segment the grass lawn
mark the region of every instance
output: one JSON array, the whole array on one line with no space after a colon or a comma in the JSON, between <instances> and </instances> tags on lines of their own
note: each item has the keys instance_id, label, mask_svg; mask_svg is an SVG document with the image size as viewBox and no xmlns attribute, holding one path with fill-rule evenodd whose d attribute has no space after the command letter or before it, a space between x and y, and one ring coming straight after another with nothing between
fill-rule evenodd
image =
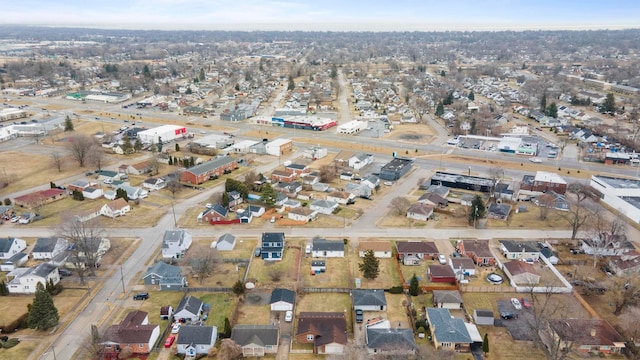
<instances>
[{"instance_id":1,"label":"grass lawn","mask_svg":"<svg viewBox=\"0 0 640 360\"><path fill-rule=\"evenodd\" d=\"M545 299L546 294L536 294L533 299L531 294L513 293L473 293L463 292L462 294L466 311L472 315L474 309L492 309L496 317L499 315L497 304L497 300L506 299L513 297L520 298L524 296L535 306L541 306ZM590 314L582 306L572 294L553 294L548 302L547 307L548 311L552 312L551 317L558 318L591 318Z\"/></svg>"},{"instance_id":2,"label":"grass lawn","mask_svg":"<svg viewBox=\"0 0 640 360\"><path fill-rule=\"evenodd\" d=\"M246 278L256 282L258 286L264 286L268 284L290 284L297 281L296 276L298 264L295 262L301 249L291 248L286 248L284 252L282 261L266 261L259 258L254 258L251 262L248 278ZM280 274L278 281L272 280L272 276L275 277L275 274Z\"/></svg>"},{"instance_id":3,"label":"grass lawn","mask_svg":"<svg viewBox=\"0 0 640 360\"><path fill-rule=\"evenodd\" d=\"M4 327L6 323L7 324L13 321L23 314L28 312L27 308L27 304L32 304L34 296L32 295L21 295L19 296L6 296L0 297L0 327Z\"/></svg>"},{"instance_id":4,"label":"grass lawn","mask_svg":"<svg viewBox=\"0 0 640 360\"><path fill-rule=\"evenodd\" d=\"M301 297L300 297L296 306L296 311L299 315L300 312L346 312L347 330L348 334L352 332L352 323L351 318L352 314L351 307L352 309L350 295L346 293L308 293Z\"/></svg>"},{"instance_id":5,"label":"grass lawn","mask_svg":"<svg viewBox=\"0 0 640 360\"><path fill-rule=\"evenodd\" d=\"M14 347L9 349L0 349L0 358L7 359L27 359L39 344L40 341L34 340L24 340L20 339L20 343ZM9 338L16 337L20 336L15 335L13 336L9 336Z\"/></svg>"},{"instance_id":6,"label":"grass lawn","mask_svg":"<svg viewBox=\"0 0 640 360\"><path fill-rule=\"evenodd\" d=\"M402 303L408 299L404 294L395 294L385 293L385 297L387 302L387 318L390 322L393 328L397 327L399 323L401 327L405 328L410 327L409 321Z\"/></svg>"},{"instance_id":7,"label":"grass lawn","mask_svg":"<svg viewBox=\"0 0 640 360\"><path fill-rule=\"evenodd\" d=\"M201 283L195 278L190 275L187 276L187 280L190 286L197 287L232 287L237 281L242 279L247 268L243 266L236 267L236 264L230 263L224 263L220 262L217 266L213 274Z\"/></svg>"},{"instance_id":8,"label":"grass lawn","mask_svg":"<svg viewBox=\"0 0 640 360\"><path fill-rule=\"evenodd\" d=\"M219 329L224 331L224 318L231 318L231 314L237 300L233 294L205 293L191 293L191 295L195 296L202 300L204 304L211 304L211 310L205 324L215 326Z\"/></svg>"},{"instance_id":9,"label":"grass lawn","mask_svg":"<svg viewBox=\"0 0 640 360\"><path fill-rule=\"evenodd\" d=\"M348 258L326 258L326 272L315 275L311 275L311 261L320 259L318 258L309 258L303 258L301 264L301 276L303 276L304 284L305 287L334 288L345 288L349 286L349 275Z\"/></svg>"},{"instance_id":10,"label":"grass lawn","mask_svg":"<svg viewBox=\"0 0 640 360\"><path fill-rule=\"evenodd\" d=\"M485 326L477 326L482 338L486 332L489 338L490 350L487 357L489 359L508 359L519 360L523 359L534 360L543 360L547 358L542 350L534 347L532 342L524 341L517 341L512 338L507 329L503 327Z\"/></svg>"},{"instance_id":11,"label":"grass lawn","mask_svg":"<svg viewBox=\"0 0 640 360\"><path fill-rule=\"evenodd\" d=\"M493 287L509 288L511 287L507 278L503 271L496 267L476 266L476 275L468 277L469 283L461 285L464 287L484 287L488 286ZM501 275L503 278L503 283L499 285L493 285L487 281L486 276L491 273L495 273Z\"/></svg>"},{"instance_id":12,"label":"grass lawn","mask_svg":"<svg viewBox=\"0 0 640 360\"><path fill-rule=\"evenodd\" d=\"M270 305L251 305L244 303L241 304L238 304L239 307L237 323L235 324L260 324L262 325L269 324L270 316Z\"/></svg>"},{"instance_id":13,"label":"grass lawn","mask_svg":"<svg viewBox=\"0 0 640 360\"><path fill-rule=\"evenodd\" d=\"M372 280L365 279L360 271L358 265L363 262L357 251L349 251L349 263L351 267L351 271L354 278L360 278L361 284L361 288L368 289L387 289L393 286L397 286L401 285L400 276L394 263L395 260L390 258L381 258L379 262L379 275L376 279Z\"/></svg>"},{"instance_id":14,"label":"grass lawn","mask_svg":"<svg viewBox=\"0 0 640 360\"><path fill-rule=\"evenodd\" d=\"M512 297L520 297L520 295L516 293L476 293L462 292L462 296L464 301L464 306L467 312L472 315L474 309L491 309L493 312L496 318L499 314L497 300L504 299L508 299Z\"/></svg>"},{"instance_id":15,"label":"grass lawn","mask_svg":"<svg viewBox=\"0 0 640 360\"><path fill-rule=\"evenodd\" d=\"M243 258L247 259L252 257L254 250L258 245L258 239L254 238L246 237L237 237L236 240L236 244L233 250L229 251L218 251L219 255L223 258Z\"/></svg>"},{"instance_id":16,"label":"grass lawn","mask_svg":"<svg viewBox=\"0 0 640 360\"><path fill-rule=\"evenodd\" d=\"M178 305L184 294L182 292L164 291L150 291L149 299L142 301L131 301L134 305L128 308L122 308L118 313L116 317L109 320L111 324L119 323L128 313L135 310L139 310L147 312L149 315L149 322L153 324L159 324L162 330L171 323L171 320L160 320L160 307L170 305L175 309Z\"/></svg>"},{"instance_id":17,"label":"grass lawn","mask_svg":"<svg viewBox=\"0 0 640 360\"><path fill-rule=\"evenodd\" d=\"M418 277L420 285L425 285L429 284L426 273L429 265L434 264L438 264L438 261L428 258L420 261L420 265L414 266L407 266L402 264L402 262L399 262L400 269L402 273L404 279L408 284L414 274Z\"/></svg>"},{"instance_id":18,"label":"grass lawn","mask_svg":"<svg viewBox=\"0 0 640 360\"><path fill-rule=\"evenodd\" d=\"M550 209L546 220L540 220L539 215L539 208L531 203L524 205L521 203L515 205L512 209L509 221L495 220L490 219L487 221L488 227L493 228L507 227L512 228L527 228L542 229L546 228L553 229L568 229L569 227L567 221L562 218L562 215L567 213ZM514 213L517 205L527 206L528 211L524 212Z\"/></svg>"}]
</instances>

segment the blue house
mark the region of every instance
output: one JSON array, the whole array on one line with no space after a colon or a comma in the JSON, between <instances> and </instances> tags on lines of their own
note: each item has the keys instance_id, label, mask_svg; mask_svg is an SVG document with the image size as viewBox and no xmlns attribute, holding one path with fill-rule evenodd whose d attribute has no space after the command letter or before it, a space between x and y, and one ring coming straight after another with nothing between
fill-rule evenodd
<instances>
[{"instance_id":1,"label":"blue house","mask_svg":"<svg viewBox=\"0 0 640 360\"><path fill-rule=\"evenodd\" d=\"M263 260L274 261L281 260L283 256L285 237L284 233L262 233L261 250L261 255Z\"/></svg>"}]
</instances>

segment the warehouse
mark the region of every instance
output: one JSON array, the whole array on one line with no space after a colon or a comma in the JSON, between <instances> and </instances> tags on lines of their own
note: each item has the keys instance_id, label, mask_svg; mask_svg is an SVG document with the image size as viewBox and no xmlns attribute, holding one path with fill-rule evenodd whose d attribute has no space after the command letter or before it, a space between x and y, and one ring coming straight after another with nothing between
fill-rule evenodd
<instances>
[{"instance_id":1,"label":"warehouse","mask_svg":"<svg viewBox=\"0 0 640 360\"><path fill-rule=\"evenodd\" d=\"M172 125L164 125L159 127L139 132L137 133L138 137L142 143L151 144L156 144L160 142L165 143L176 140L176 139L185 137L187 133L186 128L182 126Z\"/></svg>"}]
</instances>

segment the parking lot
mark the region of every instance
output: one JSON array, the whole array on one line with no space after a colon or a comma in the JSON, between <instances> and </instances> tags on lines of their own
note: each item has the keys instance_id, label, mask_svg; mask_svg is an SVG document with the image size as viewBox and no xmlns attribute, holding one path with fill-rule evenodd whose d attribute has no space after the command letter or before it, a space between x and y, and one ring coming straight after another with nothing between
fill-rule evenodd
<instances>
[{"instance_id":1,"label":"parking lot","mask_svg":"<svg viewBox=\"0 0 640 360\"><path fill-rule=\"evenodd\" d=\"M533 331L534 315L531 309L524 308L520 310L516 310L510 300L510 299L497 300L498 309L500 313L496 319L494 324L497 326L506 327L514 340L519 340L532 341L536 338ZM516 318L507 319L503 319L501 314L516 314Z\"/></svg>"}]
</instances>

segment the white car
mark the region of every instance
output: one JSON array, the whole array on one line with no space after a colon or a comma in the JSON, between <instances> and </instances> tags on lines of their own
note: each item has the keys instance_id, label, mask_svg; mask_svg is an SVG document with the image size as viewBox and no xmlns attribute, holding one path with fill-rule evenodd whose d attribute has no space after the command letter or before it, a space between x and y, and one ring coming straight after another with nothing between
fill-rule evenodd
<instances>
[{"instance_id":1,"label":"white car","mask_svg":"<svg viewBox=\"0 0 640 360\"><path fill-rule=\"evenodd\" d=\"M511 302L516 310L521 310L522 308L522 306L520 302L517 298L511 298Z\"/></svg>"},{"instance_id":2,"label":"white car","mask_svg":"<svg viewBox=\"0 0 640 360\"><path fill-rule=\"evenodd\" d=\"M173 326L171 330L172 335L173 334L177 334L179 332L181 325L180 323L176 322Z\"/></svg>"},{"instance_id":3,"label":"white car","mask_svg":"<svg viewBox=\"0 0 640 360\"><path fill-rule=\"evenodd\" d=\"M112 184L113 182L113 180L111 179L106 179L102 182L105 184Z\"/></svg>"},{"instance_id":4,"label":"white car","mask_svg":"<svg viewBox=\"0 0 640 360\"><path fill-rule=\"evenodd\" d=\"M204 206L208 209L210 209L214 206L210 203L208 203Z\"/></svg>"},{"instance_id":5,"label":"white car","mask_svg":"<svg viewBox=\"0 0 640 360\"><path fill-rule=\"evenodd\" d=\"M286 311L285 316L285 322L292 322L293 318L293 314L292 311Z\"/></svg>"},{"instance_id":6,"label":"white car","mask_svg":"<svg viewBox=\"0 0 640 360\"><path fill-rule=\"evenodd\" d=\"M306 245L305 252L307 254L311 254L312 250L312 245Z\"/></svg>"},{"instance_id":7,"label":"white car","mask_svg":"<svg viewBox=\"0 0 640 360\"><path fill-rule=\"evenodd\" d=\"M438 260L440 264L445 265L447 263L447 259L446 258L443 254L439 254L438 256Z\"/></svg>"},{"instance_id":8,"label":"white car","mask_svg":"<svg viewBox=\"0 0 640 360\"><path fill-rule=\"evenodd\" d=\"M541 159L537 158L530 158L529 161L533 163L541 163L542 161Z\"/></svg>"},{"instance_id":9,"label":"white car","mask_svg":"<svg viewBox=\"0 0 640 360\"><path fill-rule=\"evenodd\" d=\"M386 181L385 180L384 185L388 186L392 186L393 184L394 183L390 181Z\"/></svg>"}]
</instances>

